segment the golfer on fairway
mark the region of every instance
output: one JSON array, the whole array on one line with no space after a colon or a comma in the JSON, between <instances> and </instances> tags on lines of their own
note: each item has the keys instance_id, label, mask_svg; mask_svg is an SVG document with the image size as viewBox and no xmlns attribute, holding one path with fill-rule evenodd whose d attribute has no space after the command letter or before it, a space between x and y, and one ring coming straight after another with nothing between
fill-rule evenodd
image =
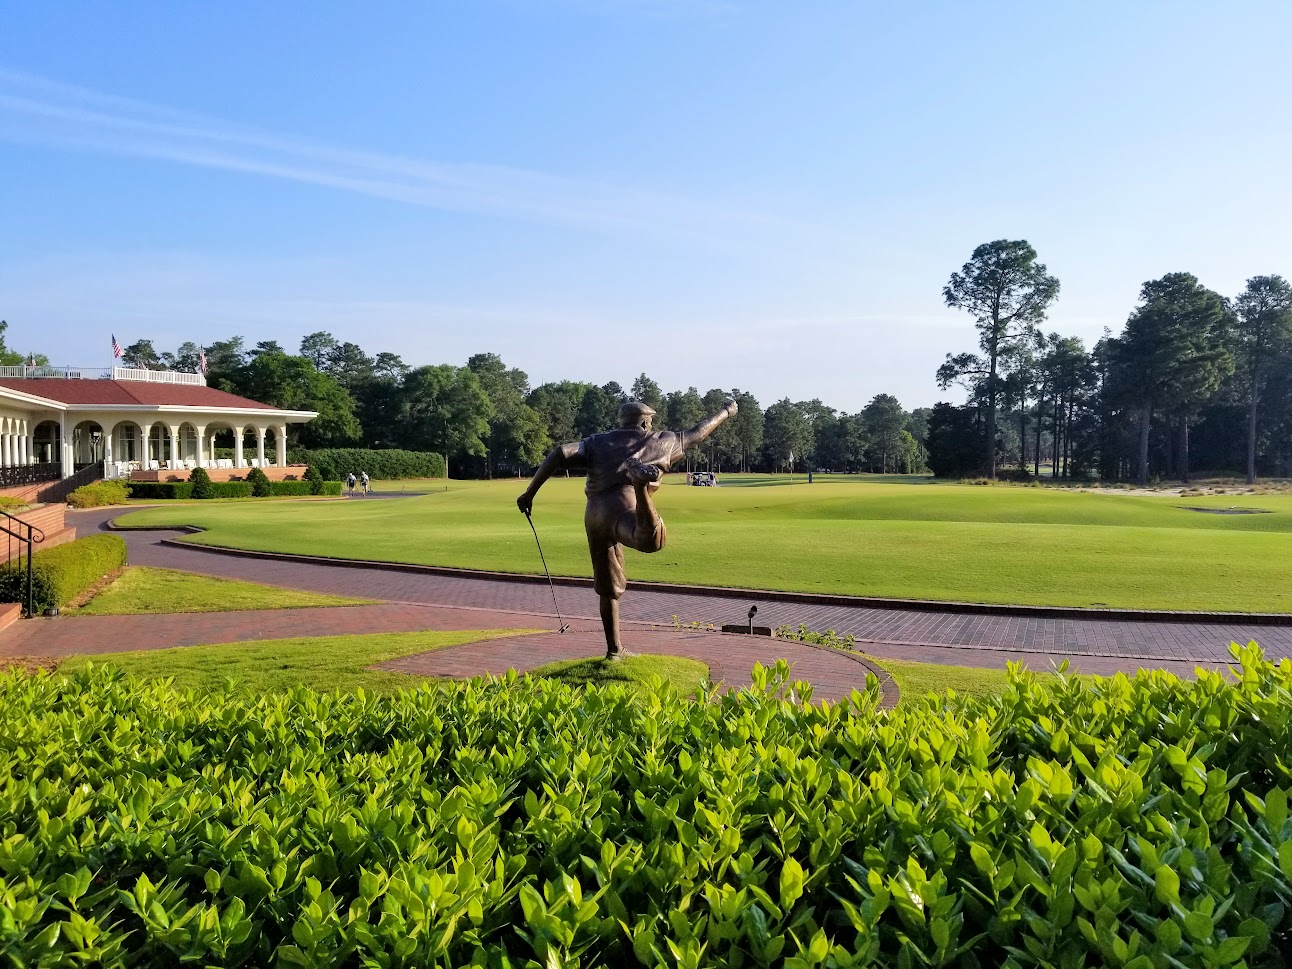
<instances>
[{"instance_id":1,"label":"golfer on fairway","mask_svg":"<svg viewBox=\"0 0 1292 969\"><path fill-rule=\"evenodd\" d=\"M626 588L622 546L649 554L664 548L667 532L653 505L652 493L659 487L664 471L690 448L702 443L726 420L738 411L736 401L728 398L722 411L685 431L652 431L653 408L632 400L618 410L619 428L555 447L538 468L525 492L516 500L520 510L529 516L536 493L556 471L579 470L587 471L585 524L593 568L594 588L600 598L600 612L606 639L608 660L614 660L623 655L619 624L619 601Z\"/></svg>"}]
</instances>

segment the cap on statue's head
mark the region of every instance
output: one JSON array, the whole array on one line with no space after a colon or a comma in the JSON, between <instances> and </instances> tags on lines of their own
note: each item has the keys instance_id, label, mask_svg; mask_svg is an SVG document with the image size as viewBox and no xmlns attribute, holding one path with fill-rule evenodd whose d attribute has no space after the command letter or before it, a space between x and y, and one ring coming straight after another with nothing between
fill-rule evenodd
<instances>
[{"instance_id":1,"label":"cap on statue's head","mask_svg":"<svg viewBox=\"0 0 1292 969\"><path fill-rule=\"evenodd\" d=\"M618 420L621 428L629 428L646 426L656 413L654 409L639 401L633 400L625 403L618 409Z\"/></svg>"}]
</instances>

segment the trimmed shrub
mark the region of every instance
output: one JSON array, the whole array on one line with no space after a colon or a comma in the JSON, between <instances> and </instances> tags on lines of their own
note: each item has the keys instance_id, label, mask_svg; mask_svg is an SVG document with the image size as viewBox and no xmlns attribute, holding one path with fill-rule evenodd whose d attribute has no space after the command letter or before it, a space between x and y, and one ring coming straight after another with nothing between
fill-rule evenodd
<instances>
[{"instance_id":1,"label":"trimmed shrub","mask_svg":"<svg viewBox=\"0 0 1292 969\"><path fill-rule=\"evenodd\" d=\"M340 496L342 489L340 482L317 482L318 490L314 490L315 482L301 480L303 481L288 481L270 482L270 494L277 497L299 497L315 495L325 495Z\"/></svg>"},{"instance_id":2,"label":"trimmed shrub","mask_svg":"<svg viewBox=\"0 0 1292 969\"><path fill-rule=\"evenodd\" d=\"M246 481L230 481L226 482L212 482L210 486L211 493L210 498L246 498L252 496L252 485Z\"/></svg>"},{"instance_id":3,"label":"trimmed shrub","mask_svg":"<svg viewBox=\"0 0 1292 969\"><path fill-rule=\"evenodd\" d=\"M789 683L788 664L755 668L752 689L703 690L695 703L661 687L646 703L620 685L585 687L520 677L448 683L376 699L360 693L184 691L100 668L59 677L18 675L0 684L0 777L5 777L6 949L13 965L87 964L78 918L99 928L94 944L130 966L203 965L895 967L1120 966L1129 969L1284 966L1292 920L1289 893L1292 665L1267 662L1255 647L1235 651L1242 665L1234 680L1207 669L1188 681L1160 671L1110 678L1038 677L1015 670L1003 695L973 699L938 694L883 711L872 689L837 704L817 704Z\"/></svg>"},{"instance_id":4,"label":"trimmed shrub","mask_svg":"<svg viewBox=\"0 0 1292 969\"><path fill-rule=\"evenodd\" d=\"M211 478L205 469L201 467L196 467L190 472L189 482L192 487L191 496L195 499L209 499L214 497Z\"/></svg>"},{"instance_id":5,"label":"trimmed shrub","mask_svg":"<svg viewBox=\"0 0 1292 969\"><path fill-rule=\"evenodd\" d=\"M253 497L265 497L273 494L272 485L264 471L259 468L253 468L248 472L246 480L251 486L251 493Z\"/></svg>"},{"instance_id":6,"label":"trimmed shrub","mask_svg":"<svg viewBox=\"0 0 1292 969\"><path fill-rule=\"evenodd\" d=\"M325 493L324 488L325 480L313 464L307 467L304 477L310 484L310 493L313 495L321 495Z\"/></svg>"},{"instance_id":7,"label":"trimmed shrub","mask_svg":"<svg viewBox=\"0 0 1292 969\"><path fill-rule=\"evenodd\" d=\"M351 470L358 476L361 471L367 471L372 479L437 478L446 476L444 457L438 453L410 451L395 449L339 449L295 450L289 454L289 461L294 464L307 464L317 469L324 479L330 481L342 481Z\"/></svg>"},{"instance_id":8,"label":"trimmed shrub","mask_svg":"<svg viewBox=\"0 0 1292 969\"><path fill-rule=\"evenodd\" d=\"M7 495L0 495L0 511L11 513L25 508L29 506L28 502L18 497Z\"/></svg>"},{"instance_id":9,"label":"trimmed shrub","mask_svg":"<svg viewBox=\"0 0 1292 969\"><path fill-rule=\"evenodd\" d=\"M32 572L34 608L37 613L66 605L100 579L125 565L127 556L127 545L119 535L101 534L79 539L64 545L35 553L32 557ZM23 602L25 569L0 569L0 602Z\"/></svg>"},{"instance_id":10,"label":"trimmed shrub","mask_svg":"<svg viewBox=\"0 0 1292 969\"><path fill-rule=\"evenodd\" d=\"M76 508L90 508L111 505L125 504L130 494L127 483L119 480L104 480L82 486L76 489L68 496L67 503Z\"/></svg>"},{"instance_id":11,"label":"trimmed shrub","mask_svg":"<svg viewBox=\"0 0 1292 969\"><path fill-rule=\"evenodd\" d=\"M132 482L129 487L130 495L134 499L155 500L184 499L192 498L192 484L188 482Z\"/></svg>"}]
</instances>

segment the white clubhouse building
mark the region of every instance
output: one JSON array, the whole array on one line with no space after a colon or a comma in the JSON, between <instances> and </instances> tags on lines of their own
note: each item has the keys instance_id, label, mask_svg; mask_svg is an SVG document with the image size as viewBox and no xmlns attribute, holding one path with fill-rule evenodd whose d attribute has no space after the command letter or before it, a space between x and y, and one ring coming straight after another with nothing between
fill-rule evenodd
<instances>
[{"instance_id":1,"label":"white clubhouse building","mask_svg":"<svg viewBox=\"0 0 1292 969\"><path fill-rule=\"evenodd\" d=\"M109 370L83 368L0 366L0 488L68 478L87 465L102 464L104 476L151 480L185 478L191 468L228 469L212 478L230 478L238 468L287 468L287 426L315 418L316 412L284 410L206 386L201 374L113 367ZM233 453L217 458L217 446Z\"/></svg>"}]
</instances>

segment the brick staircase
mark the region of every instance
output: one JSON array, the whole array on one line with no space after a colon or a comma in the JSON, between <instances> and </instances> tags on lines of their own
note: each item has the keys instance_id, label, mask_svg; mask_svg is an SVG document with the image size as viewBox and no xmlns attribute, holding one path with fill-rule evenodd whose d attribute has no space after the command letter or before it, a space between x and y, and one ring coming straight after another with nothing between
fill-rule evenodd
<instances>
[{"instance_id":1,"label":"brick staircase","mask_svg":"<svg viewBox=\"0 0 1292 969\"><path fill-rule=\"evenodd\" d=\"M13 514L18 518L44 533L45 540L36 545L34 551L40 551L72 541L76 538L76 529L66 524L66 504L51 504L38 506ZM21 542L13 541L5 541L6 536L0 535L0 563L6 562L22 552Z\"/></svg>"}]
</instances>

